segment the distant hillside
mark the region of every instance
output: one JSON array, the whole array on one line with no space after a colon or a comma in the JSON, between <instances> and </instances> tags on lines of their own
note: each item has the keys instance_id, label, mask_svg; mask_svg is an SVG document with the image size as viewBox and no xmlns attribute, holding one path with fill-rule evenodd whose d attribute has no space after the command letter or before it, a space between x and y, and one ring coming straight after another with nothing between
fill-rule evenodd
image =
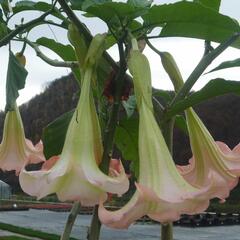
<instances>
[{"instance_id":1,"label":"distant hillside","mask_svg":"<svg viewBox=\"0 0 240 240\"><path fill-rule=\"evenodd\" d=\"M20 109L27 137L35 143L41 138L42 130L46 125L65 112L75 108L77 101L77 94L79 90L77 82L74 79L72 75L70 75L56 80L51 83L46 88L44 92L36 96L27 103L22 105ZM215 139L216 140L223 141L228 144L231 148L238 144L240 140L240 96L233 95L229 94L224 96L218 97L199 105L195 109ZM175 128L174 137L174 159L179 164L186 164L191 156L191 150L190 150L188 137L179 130ZM11 173L0 173L0 179L9 183L17 190L18 182L16 177ZM4 119L4 114L0 112L0 137L2 133Z\"/></svg>"}]
</instances>

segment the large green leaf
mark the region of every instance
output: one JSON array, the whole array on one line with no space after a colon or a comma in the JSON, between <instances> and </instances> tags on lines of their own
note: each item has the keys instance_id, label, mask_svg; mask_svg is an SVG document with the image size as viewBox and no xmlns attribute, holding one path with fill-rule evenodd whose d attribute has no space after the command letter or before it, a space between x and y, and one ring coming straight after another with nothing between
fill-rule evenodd
<instances>
[{"instance_id":1,"label":"large green leaf","mask_svg":"<svg viewBox=\"0 0 240 240\"><path fill-rule=\"evenodd\" d=\"M188 131L187 124L185 118L181 115L176 115L175 120L175 126L179 129L184 133L187 135L188 135Z\"/></svg>"},{"instance_id":2,"label":"large green leaf","mask_svg":"<svg viewBox=\"0 0 240 240\"><path fill-rule=\"evenodd\" d=\"M4 38L8 33L7 25L3 22L0 22L0 39Z\"/></svg>"},{"instance_id":3,"label":"large green leaf","mask_svg":"<svg viewBox=\"0 0 240 240\"><path fill-rule=\"evenodd\" d=\"M180 101L174 105L172 107L166 114L165 118L169 118L175 115L180 113L186 109L190 107L200 103L214 97L230 93L240 94L240 82L238 81L232 81L221 79L216 79L212 80L200 90L196 92L195 92L183 100Z\"/></svg>"},{"instance_id":4,"label":"large green leaf","mask_svg":"<svg viewBox=\"0 0 240 240\"><path fill-rule=\"evenodd\" d=\"M26 69L22 66L15 56L10 50L9 52L9 60L7 73L6 90L6 103L5 110L8 111L14 110L15 104L17 99L19 95L18 90L23 89L25 85L25 81L28 73Z\"/></svg>"},{"instance_id":5,"label":"large green leaf","mask_svg":"<svg viewBox=\"0 0 240 240\"><path fill-rule=\"evenodd\" d=\"M185 37L198 38L216 42L223 42L235 33L240 31L240 27L237 21L227 16L221 14L207 7L205 7L201 4L192 2L183 1L172 4L168 4L156 6L151 7L147 14L143 16L144 20L146 26L150 27L165 24L163 27L159 36L162 37ZM240 40L238 40L232 45L239 48L240 48Z\"/></svg>"},{"instance_id":6,"label":"large green leaf","mask_svg":"<svg viewBox=\"0 0 240 240\"><path fill-rule=\"evenodd\" d=\"M1 0L0 3L3 11L6 17L10 12L9 9L9 5L8 0Z\"/></svg>"},{"instance_id":7,"label":"large green leaf","mask_svg":"<svg viewBox=\"0 0 240 240\"><path fill-rule=\"evenodd\" d=\"M240 58L237 59L229 61L222 62L220 65L208 72L208 73L213 72L219 70L230 68L236 67L240 67Z\"/></svg>"},{"instance_id":8,"label":"large green leaf","mask_svg":"<svg viewBox=\"0 0 240 240\"><path fill-rule=\"evenodd\" d=\"M75 61L76 59L75 52L72 46L70 45L65 45L55 41L55 40L44 37L42 37L38 39L37 38L36 43L40 45L48 48L55 52L56 54L64 60L67 61Z\"/></svg>"},{"instance_id":9,"label":"large green leaf","mask_svg":"<svg viewBox=\"0 0 240 240\"><path fill-rule=\"evenodd\" d=\"M122 101L122 104L126 112L128 118L130 118L134 113L137 107L136 103L136 99L135 96L130 96L127 101Z\"/></svg>"},{"instance_id":10,"label":"large green leaf","mask_svg":"<svg viewBox=\"0 0 240 240\"><path fill-rule=\"evenodd\" d=\"M128 0L127 3L136 7L150 7L153 1L153 0L148 1L150 0Z\"/></svg>"},{"instance_id":11,"label":"large green leaf","mask_svg":"<svg viewBox=\"0 0 240 240\"><path fill-rule=\"evenodd\" d=\"M131 22L128 20L132 20L135 18L144 14L148 11L148 8L142 7L137 7L131 4L120 2L106 2L101 4L97 3L92 5L86 8L85 9L86 12L98 17L104 21L108 24L112 22L116 22L116 18L117 19L123 22L125 19L125 22Z\"/></svg>"},{"instance_id":12,"label":"large green leaf","mask_svg":"<svg viewBox=\"0 0 240 240\"><path fill-rule=\"evenodd\" d=\"M70 1L72 5L72 6L81 7L82 3L86 0L70 0Z\"/></svg>"},{"instance_id":13,"label":"large green leaf","mask_svg":"<svg viewBox=\"0 0 240 240\"><path fill-rule=\"evenodd\" d=\"M175 92L174 91L170 91L158 89L153 89L152 93L153 101L154 104L155 100L156 98L157 100L157 101L161 103L161 106L162 104L165 108L169 103L170 102L171 102L175 95Z\"/></svg>"},{"instance_id":14,"label":"large green leaf","mask_svg":"<svg viewBox=\"0 0 240 240\"><path fill-rule=\"evenodd\" d=\"M24 1L18 1L13 9L13 13L15 14L24 11L40 11L45 12L51 9L52 7L52 5L45 2L39 1L38 2L30 1L22 0ZM60 11L56 8L55 7L51 14L56 17L64 21L67 19L60 13Z\"/></svg>"},{"instance_id":15,"label":"large green leaf","mask_svg":"<svg viewBox=\"0 0 240 240\"><path fill-rule=\"evenodd\" d=\"M109 2L113 2L110 0L86 0L82 2L82 9L83 11L87 10L90 6L93 6ZM75 2L77 2L76 0ZM75 4L76 6L76 3Z\"/></svg>"},{"instance_id":16,"label":"large green leaf","mask_svg":"<svg viewBox=\"0 0 240 240\"><path fill-rule=\"evenodd\" d=\"M220 7L221 1L222 0L194 0L194 2L199 3L212 9L218 12Z\"/></svg>"},{"instance_id":17,"label":"large green leaf","mask_svg":"<svg viewBox=\"0 0 240 240\"><path fill-rule=\"evenodd\" d=\"M138 143L138 119L136 118L131 118L129 119L125 119L120 121L119 124L116 129L115 136L114 140L117 147L121 152L124 159L127 160L131 160L133 165L134 173L135 171L136 176L138 175L139 167Z\"/></svg>"},{"instance_id":18,"label":"large green leaf","mask_svg":"<svg viewBox=\"0 0 240 240\"><path fill-rule=\"evenodd\" d=\"M43 37L36 40L36 43L40 45L48 48L55 52L55 53L65 61L76 61L75 51L71 45L65 45L55 41L55 40L44 37ZM72 70L78 79L80 79L80 73L79 68L73 68Z\"/></svg>"},{"instance_id":19,"label":"large green leaf","mask_svg":"<svg viewBox=\"0 0 240 240\"><path fill-rule=\"evenodd\" d=\"M62 115L55 120L44 128L42 138L44 146L44 153L47 159L53 156L61 154L64 143L67 130L74 111L73 110L71 111L66 113Z\"/></svg>"}]
</instances>

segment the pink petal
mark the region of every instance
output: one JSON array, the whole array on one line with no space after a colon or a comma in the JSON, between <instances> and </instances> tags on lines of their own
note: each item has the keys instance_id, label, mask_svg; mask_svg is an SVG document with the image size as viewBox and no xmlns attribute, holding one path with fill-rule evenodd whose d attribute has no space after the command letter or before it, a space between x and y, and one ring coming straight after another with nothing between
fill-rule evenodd
<instances>
[{"instance_id":1,"label":"pink petal","mask_svg":"<svg viewBox=\"0 0 240 240\"><path fill-rule=\"evenodd\" d=\"M28 152L28 156L27 163L33 163L33 164L41 162L46 161L46 160L43 153L43 145L41 141L37 144L34 147L31 141L27 139L25 139L26 145L26 151Z\"/></svg>"},{"instance_id":2,"label":"pink petal","mask_svg":"<svg viewBox=\"0 0 240 240\"><path fill-rule=\"evenodd\" d=\"M51 169L56 163L60 158L60 156L54 156L52 157L48 160L43 163L41 170L45 170L46 171Z\"/></svg>"},{"instance_id":3,"label":"pink petal","mask_svg":"<svg viewBox=\"0 0 240 240\"><path fill-rule=\"evenodd\" d=\"M137 190L129 202L123 207L119 210L115 211L109 211L104 208L103 203L100 203L98 215L101 222L108 227L120 229L127 228L135 221L141 217L147 215L151 218L162 223L175 221L179 219L181 214L185 213L190 214L194 214L202 212L207 208L209 204L209 200L201 200L193 199L182 202L177 203L167 202L158 197L152 190L146 187L136 183Z\"/></svg>"}]
</instances>

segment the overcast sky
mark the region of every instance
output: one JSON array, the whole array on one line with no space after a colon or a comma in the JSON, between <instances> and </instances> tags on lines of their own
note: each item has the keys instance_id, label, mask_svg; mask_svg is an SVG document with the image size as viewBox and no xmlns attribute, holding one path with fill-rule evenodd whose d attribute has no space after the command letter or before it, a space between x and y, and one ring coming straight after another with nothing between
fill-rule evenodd
<instances>
[{"instance_id":1,"label":"overcast sky","mask_svg":"<svg viewBox=\"0 0 240 240\"><path fill-rule=\"evenodd\" d=\"M35 52L28 47L25 52L27 60L26 68L29 72L25 89L20 91L20 96L18 99L18 104L23 103L42 91L43 91L47 84L51 81L69 73L70 71L64 68L55 68L48 65L36 56ZM175 58L185 80L197 64L203 53L204 41L200 40L183 38L163 38L165 39L152 40L152 42L160 51L170 51ZM150 61L153 81L153 86L163 89L172 89L171 83L161 66L160 58L147 47L144 52ZM236 68L229 70L223 70L216 73L208 74L203 77L195 84L194 88L195 90L199 89L203 86L210 80L219 77L231 80L240 80L239 75L240 68ZM5 104L5 85L8 57L8 48L3 46L0 50L0 71L1 75L0 82L0 109L3 109ZM66 43L66 31L54 28L51 29L45 26L46 27L40 27L32 32L30 36L32 40L40 36L41 34L50 38L56 38L57 41ZM239 21L240 17L240 0L222 0L221 9L221 13L231 16ZM219 57L214 61L210 68L211 69L223 61L240 58L240 50L229 48ZM103 32L107 30L106 25L103 23L94 19L88 19L81 17L81 20L85 22L92 32L94 34L98 32ZM108 51L117 61L118 58L118 54L115 48L113 48ZM176 0L156 0L155 4L171 3L176 2ZM34 12L25 17L25 21L33 17L37 17L42 13ZM53 58L58 58L52 52L46 49L42 48L45 54ZM14 43L16 44L12 44L12 50L16 52L21 50L21 45ZM19 22L20 16L17 16L12 22L12 24Z\"/></svg>"}]
</instances>

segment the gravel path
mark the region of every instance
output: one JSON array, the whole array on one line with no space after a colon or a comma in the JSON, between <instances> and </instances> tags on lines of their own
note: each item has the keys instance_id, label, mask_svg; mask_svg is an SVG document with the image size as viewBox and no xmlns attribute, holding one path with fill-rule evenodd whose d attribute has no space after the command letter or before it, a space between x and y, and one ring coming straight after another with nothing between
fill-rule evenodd
<instances>
[{"instance_id":1,"label":"gravel path","mask_svg":"<svg viewBox=\"0 0 240 240\"><path fill-rule=\"evenodd\" d=\"M54 212L46 210L30 210L28 211L4 212L0 212L0 221L18 226L26 227L51 233L59 234L63 231L65 222L69 213L63 212ZM195 239L200 240L240 240L240 225L236 226L205 227L198 228L174 227L174 240L191 240ZM101 234L101 240L149 240L159 240L160 233L160 227L156 224L134 224L127 230L113 230L109 228L103 227ZM79 215L76 221L72 232L72 236L80 240L86 240L87 230L92 216L84 215Z\"/></svg>"}]
</instances>

